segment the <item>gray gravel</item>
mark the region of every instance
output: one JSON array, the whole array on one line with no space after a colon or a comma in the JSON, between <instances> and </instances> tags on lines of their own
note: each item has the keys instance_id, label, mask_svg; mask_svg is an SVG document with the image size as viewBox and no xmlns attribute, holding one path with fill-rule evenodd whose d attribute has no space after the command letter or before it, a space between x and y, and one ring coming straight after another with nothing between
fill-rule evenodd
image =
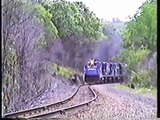
<instances>
[{"instance_id":1,"label":"gray gravel","mask_svg":"<svg viewBox=\"0 0 160 120\"><path fill-rule=\"evenodd\" d=\"M95 90L98 96L98 99L87 106L80 108L70 112L66 112L66 114L65 115L61 115L53 116L64 119L79 120L154 120L156 119L157 107L157 101L155 97L147 95L141 95L126 91L117 89L114 84L109 85L109 84L105 85L98 85L92 86ZM52 87L54 88L50 91L46 91L46 93L35 101L33 105L35 106L39 106L60 100L72 94L73 90L75 90L77 86L70 86L69 84L65 84L62 82L60 82L56 85ZM81 88L81 89L72 103L83 102L91 98L92 95L85 87ZM74 104L69 104L72 105Z\"/></svg>"},{"instance_id":2,"label":"gray gravel","mask_svg":"<svg viewBox=\"0 0 160 120\"><path fill-rule=\"evenodd\" d=\"M96 91L98 95L98 98L96 102L91 103L89 107L85 106L83 108L79 109L76 110L71 113L69 113L66 115L61 117L67 119L69 118L73 120L155 120L156 118L156 114L157 110L156 105L156 98L152 100L149 102L146 102L145 98L149 99L149 98L142 96L130 93L125 92L120 90L119 91L114 89L114 85L96 85L98 86L94 86L94 88ZM152 103L150 104L151 101Z\"/></svg>"},{"instance_id":3,"label":"gray gravel","mask_svg":"<svg viewBox=\"0 0 160 120\"><path fill-rule=\"evenodd\" d=\"M73 93L77 88L77 86L73 85L71 86L67 80L63 79L59 80L60 79L53 78L53 83L50 90L47 90L40 96L33 101L28 104L26 109L30 109L36 107L44 106L50 104L63 100L73 94Z\"/></svg>"},{"instance_id":4,"label":"gray gravel","mask_svg":"<svg viewBox=\"0 0 160 120\"><path fill-rule=\"evenodd\" d=\"M151 95L147 94L149 95L145 94L147 95L139 94L137 94L130 91L130 92L124 90L120 90L115 87L117 85L112 84L110 85L100 85L105 88L106 88L107 91L111 91L115 93L113 94L117 94L120 98L121 97L127 96L132 98L132 100L137 101L143 102L145 104L149 105L153 107L157 107L157 97L155 97Z\"/></svg>"},{"instance_id":5,"label":"gray gravel","mask_svg":"<svg viewBox=\"0 0 160 120\"><path fill-rule=\"evenodd\" d=\"M110 100L109 103L112 103L109 108L112 108L113 112L109 112L112 114L110 114L111 116L114 115L116 120L116 116L120 118L135 120L134 119L138 120L139 119L151 120L156 119L156 115L157 111L156 102L157 104L156 98L149 100L150 99L152 98L141 95L143 96L141 96L137 94L134 94L132 93L119 90L120 91L113 89L115 88L105 85L103 86L96 86L95 88L100 94L103 98L102 94L104 95L104 99L106 99L106 101L104 103L108 100ZM118 116L116 114L117 110L120 111L121 111ZM119 116L120 114L124 117L121 117ZM147 98L148 100L146 100Z\"/></svg>"},{"instance_id":6,"label":"gray gravel","mask_svg":"<svg viewBox=\"0 0 160 120\"><path fill-rule=\"evenodd\" d=\"M85 86L81 87L74 98L70 101L62 106L61 108L71 107L72 106L77 105L81 103L83 103L91 99L93 96L91 92L88 88L88 86ZM72 112L67 112L67 114L65 115L60 115L60 114L52 116L51 114L49 117L52 118L54 117L55 118L60 118L64 117L67 118L65 117L70 118L66 116L70 115L68 114L72 115ZM78 110L74 109L73 112L74 110L74 112Z\"/></svg>"}]
</instances>

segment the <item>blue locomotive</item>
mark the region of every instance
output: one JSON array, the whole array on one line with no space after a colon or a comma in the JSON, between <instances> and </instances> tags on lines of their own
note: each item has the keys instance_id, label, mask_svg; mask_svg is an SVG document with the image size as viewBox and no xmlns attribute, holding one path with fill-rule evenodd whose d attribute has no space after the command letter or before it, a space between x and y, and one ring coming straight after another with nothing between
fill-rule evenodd
<instances>
[{"instance_id":1,"label":"blue locomotive","mask_svg":"<svg viewBox=\"0 0 160 120\"><path fill-rule=\"evenodd\" d=\"M85 65L84 72L84 82L89 83L95 83L96 81L96 83L100 82L102 75L102 69L101 71L102 67L101 62L98 62L93 59L92 59L87 63L89 64Z\"/></svg>"},{"instance_id":2,"label":"blue locomotive","mask_svg":"<svg viewBox=\"0 0 160 120\"><path fill-rule=\"evenodd\" d=\"M123 80L123 68L122 70L123 66L122 63L115 63L101 62L94 59L90 59L90 60L86 66L85 64L84 71L84 79L83 79L85 83L91 84L94 83L110 83L121 82L122 84Z\"/></svg>"}]
</instances>

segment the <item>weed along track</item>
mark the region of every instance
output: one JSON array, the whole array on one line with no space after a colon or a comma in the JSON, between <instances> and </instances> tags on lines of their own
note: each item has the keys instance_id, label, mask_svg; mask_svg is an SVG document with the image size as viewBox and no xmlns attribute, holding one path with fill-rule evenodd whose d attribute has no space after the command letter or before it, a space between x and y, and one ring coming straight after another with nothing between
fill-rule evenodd
<instances>
[{"instance_id":1,"label":"weed along track","mask_svg":"<svg viewBox=\"0 0 160 120\"><path fill-rule=\"evenodd\" d=\"M69 97L63 100L56 103L51 104L44 106L31 109L17 112L12 113L4 115L4 118L36 118L49 117L50 115L63 114L66 112L71 110L71 111L75 109L79 108L85 105L87 105L93 101L97 98L97 96L95 92L92 88L91 86L87 85L82 85L80 86L79 86L73 94ZM82 88L86 87L88 89L85 89L86 90L89 89L88 90L92 95L91 99L87 100L88 101L79 102L75 100L80 92L84 92L84 90L83 88L82 90Z\"/></svg>"}]
</instances>

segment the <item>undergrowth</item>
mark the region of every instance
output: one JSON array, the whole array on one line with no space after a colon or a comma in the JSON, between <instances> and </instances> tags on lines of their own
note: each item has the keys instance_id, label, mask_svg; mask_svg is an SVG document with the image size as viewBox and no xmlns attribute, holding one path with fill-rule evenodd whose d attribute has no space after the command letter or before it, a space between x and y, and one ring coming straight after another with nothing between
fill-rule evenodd
<instances>
[{"instance_id":1,"label":"undergrowth","mask_svg":"<svg viewBox=\"0 0 160 120\"><path fill-rule=\"evenodd\" d=\"M157 94L157 89L155 88L144 88L146 87L136 88L134 89L130 88L126 85L119 85L119 83L116 87L121 90L129 91L140 94L150 94L154 96L158 95Z\"/></svg>"},{"instance_id":2,"label":"undergrowth","mask_svg":"<svg viewBox=\"0 0 160 120\"><path fill-rule=\"evenodd\" d=\"M51 72L54 72L56 75L61 76L67 79L73 78L72 77L76 74L82 75L81 74L81 73L73 69L63 66L56 64L52 64L50 67Z\"/></svg>"}]
</instances>

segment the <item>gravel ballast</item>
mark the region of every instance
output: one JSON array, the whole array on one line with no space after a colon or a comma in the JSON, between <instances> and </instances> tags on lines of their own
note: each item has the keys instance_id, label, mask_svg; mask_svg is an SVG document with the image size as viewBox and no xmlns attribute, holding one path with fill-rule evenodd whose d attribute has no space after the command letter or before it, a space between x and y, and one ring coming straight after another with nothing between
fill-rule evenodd
<instances>
[{"instance_id":1,"label":"gravel ballast","mask_svg":"<svg viewBox=\"0 0 160 120\"><path fill-rule=\"evenodd\" d=\"M68 97L72 95L73 93L77 88L77 86L75 85L69 86L71 85L67 82L68 81L64 79L63 81L61 78L61 80L54 78L53 79L53 85L52 85L50 90L45 91L42 95L38 97L33 101L31 102L27 105L25 106L27 106L26 109L30 109L32 108L44 106L50 104L61 101Z\"/></svg>"},{"instance_id":2,"label":"gravel ballast","mask_svg":"<svg viewBox=\"0 0 160 120\"><path fill-rule=\"evenodd\" d=\"M116 84L108 84L104 85L93 85L92 87L95 91L98 96L97 100L89 104L89 106L84 106L82 107L69 112L65 112L67 113L63 115L60 115L52 116L52 118L61 118L67 120L67 119L76 120L156 120L157 112L157 99L153 96L146 95L136 94L132 92L123 90L120 90L116 88ZM39 107L44 105L53 103L63 99L66 97L70 96L77 87L78 86L71 86L60 82L49 91L48 91L38 98L32 103L30 107ZM86 85L80 89L80 90L76 96L71 103L75 103L74 104L70 104L71 106L77 103L79 103L87 101L93 97L91 93L88 89Z\"/></svg>"},{"instance_id":3,"label":"gravel ballast","mask_svg":"<svg viewBox=\"0 0 160 120\"><path fill-rule=\"evenodd\" d=\"M156 120L157 112L157 104L156 98L151 97L147 96L142 96L121 90L117 90L114 86L115 85L111 85L107 84L109 85L97 85L93 86L93 87L98 95L98 100L97 98L96 102L92 102L89 106L90 107L85 106L76 110L75 109L72 113L68 113L65 115L60 117L74 120Z\"/></svg>"}]
</instances>

